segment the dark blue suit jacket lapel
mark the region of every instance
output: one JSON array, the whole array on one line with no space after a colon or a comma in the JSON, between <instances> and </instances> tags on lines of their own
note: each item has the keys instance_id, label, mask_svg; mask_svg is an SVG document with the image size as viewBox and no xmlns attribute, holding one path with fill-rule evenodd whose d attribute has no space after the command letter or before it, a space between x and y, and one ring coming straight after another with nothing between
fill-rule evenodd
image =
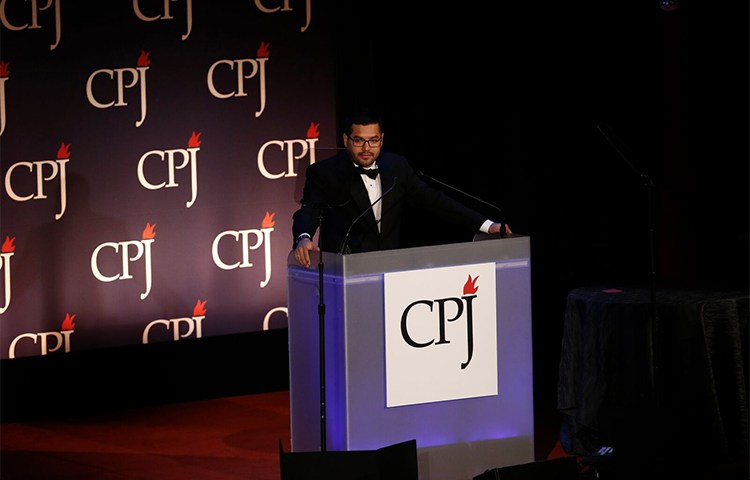
<instances>
[{"instance_id":1,"label":"dark blue suit jacket lapel","mask_svg":"<svg viewBox=\"0 0 750 480\"><path fill-rule=\"evenodd\" d=\"M378 167L380 172L381 186L381 191L384 195L381 201L382 203L381 232L391 231L393 222L400 222L401 218L394 218L394 215L389 215L384 212L392 211L394 205L401 201L397 193L398 185L390 192L387 191L393 186L396 179L396 174L391 163L386 160L378 159Z\"/></svg>"}]
</instances>

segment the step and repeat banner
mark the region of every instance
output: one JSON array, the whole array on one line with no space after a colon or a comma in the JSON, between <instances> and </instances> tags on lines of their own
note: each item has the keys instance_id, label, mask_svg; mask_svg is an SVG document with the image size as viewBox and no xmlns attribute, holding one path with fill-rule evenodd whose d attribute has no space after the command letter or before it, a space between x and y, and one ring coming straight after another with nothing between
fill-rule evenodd
<instances>
[{"instance_id":1,"label":"step and repeat banner","mask_svg":"<svg viewBox=\"0 0 750 480\"><path fill-rule=\"evenodd\" d=\"M102 2L78 0L0 0L0 164L3 184L0 199L0 348L3 359L44 355L63 355L72 351L199 338L287 327L286 261L291 245L291 215L298 206L305 167L331 153L336 144L333 52L326 13L314 0L117 0Z\"/></svg>"}]
</instances>

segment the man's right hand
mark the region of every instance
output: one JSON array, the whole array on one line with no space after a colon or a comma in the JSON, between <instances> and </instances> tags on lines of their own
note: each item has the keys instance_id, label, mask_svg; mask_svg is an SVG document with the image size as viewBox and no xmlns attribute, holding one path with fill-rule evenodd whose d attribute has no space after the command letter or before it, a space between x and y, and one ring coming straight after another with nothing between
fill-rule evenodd
<instances>
[{"instance_id":1,"label":"man's right hand","mask_svg":"<svg viewBox=\"0 0 750 480\"><path fill-rule=\"evenodd\" d=\"M305 237L301 238L294 250L294 254L295 258L299 264L307 268L311 266L312 262L310 256L310 252L313 251L317 252L321 250L314 243L310 238Z\"/></svg>"}]
</instances>

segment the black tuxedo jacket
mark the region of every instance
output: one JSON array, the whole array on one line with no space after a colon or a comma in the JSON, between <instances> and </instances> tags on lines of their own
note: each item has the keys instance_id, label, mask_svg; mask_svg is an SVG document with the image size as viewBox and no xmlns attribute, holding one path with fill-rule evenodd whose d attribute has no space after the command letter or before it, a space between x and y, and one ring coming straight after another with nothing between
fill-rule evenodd
<instances>
[{"instance_id":1,"label":"black tuxedo jacket","mask_svg":"<svg viewBox=\"0 0 750 480\"><path fill-rule=\"evenodd\" d=\"M428 185L419 178L403 156L383 151L377 159L381 183L382 197L381 227L379 231L366 188L352 161L345 151L335 156L315 163L307 167L301 207L293 215L292 238L297 239L303 232L313 237L322 219L319 247L324 251L342 253L353 253L400 248L403 211L406 204L435 213L446 220L446 225L437 225L436 228L449 228L455 226L477 231L487 218Z\"/></svg>"}]
</instances>

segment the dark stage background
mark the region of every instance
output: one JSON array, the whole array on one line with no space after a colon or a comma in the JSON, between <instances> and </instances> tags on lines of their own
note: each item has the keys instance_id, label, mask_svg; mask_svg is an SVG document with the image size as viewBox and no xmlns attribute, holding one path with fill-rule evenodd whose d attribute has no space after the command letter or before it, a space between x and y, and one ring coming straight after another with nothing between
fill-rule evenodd
<instances>
[{"instance_id":1,"label":"dark stage background","mask_svg":"<svg viewBox=\"0 0 750 480\"><path fill-rule=\"evenodd\" d=\"M748 6L696 0L675 2L676 10L663 10L658 2L503 2L494 9L482 3L457 3L448 8L405 8L403 2L345 1L338 24L338 94L342 111L351 105L377 103L386 117L386 147L405 153L417 169L502 209L514 232L531 235L535 400L539 408L554 407L562 325L567 291L586 284L613 287L649 284L652 270L658 287L748 288L748 163ZM471 232L458 232L437 220L414 216L413 242L438 243L471 239ZM651 208L644 174L654 182ZM494 209L473 203L491 216ZM654 253L650 253L652 226Z\"/></svg>"},{"instance_id":2,"label":"dark stage background","mask_svg":"<svg viewBox=\"0 0 750 480\"><path fill-rule=\"evenodd\" d=\"M385 119L386 148L405 154L417 169L502 209L514 232L531 236L535 401L537 409L554 409L566 293L584 284L617 287L649 284L652 258L657 285L748 288L748 5L693 0L680 2L674 12L661 9L658 2L502 2L492 6L484 2L457 2L440 7L430 2L337 1L333 10L336 110L339 117L351 107L368 104L380 109ZM237 359L242 365L228 365L217 341L205 343L199 377L174 376L171 380L187 398L285 387L286 337L259 332L226 339L246 354ZM458 231L436 219L414 215L409 232L411 245L471 240L472 232ZM9 382L22 378L20 365L4 363L3 394L3 419L28 413L30 403L38 416L52 401L16 395ZM163 385L147 396L131 376L116 378L127 369L113 359L111 375L119 403L173 401ZM126 368L148 371L156 358L163 373L180 357L152 349ZM30 359L23 371L42 376L51 369L45 359ZM653 201L650 206L643 174L654 180ZM81 375L76 385L80 392L92 390ZM113 396L97 390L100 408ZM473 206L493 216L496 209L473 202ZM272 381L254 381L273 369ZM650 225L653 229L653 257L650 252ZM74 407L93 404L91 398ZM173 350L190 347L166 345Z\"/></svg>"}]
</instances>

